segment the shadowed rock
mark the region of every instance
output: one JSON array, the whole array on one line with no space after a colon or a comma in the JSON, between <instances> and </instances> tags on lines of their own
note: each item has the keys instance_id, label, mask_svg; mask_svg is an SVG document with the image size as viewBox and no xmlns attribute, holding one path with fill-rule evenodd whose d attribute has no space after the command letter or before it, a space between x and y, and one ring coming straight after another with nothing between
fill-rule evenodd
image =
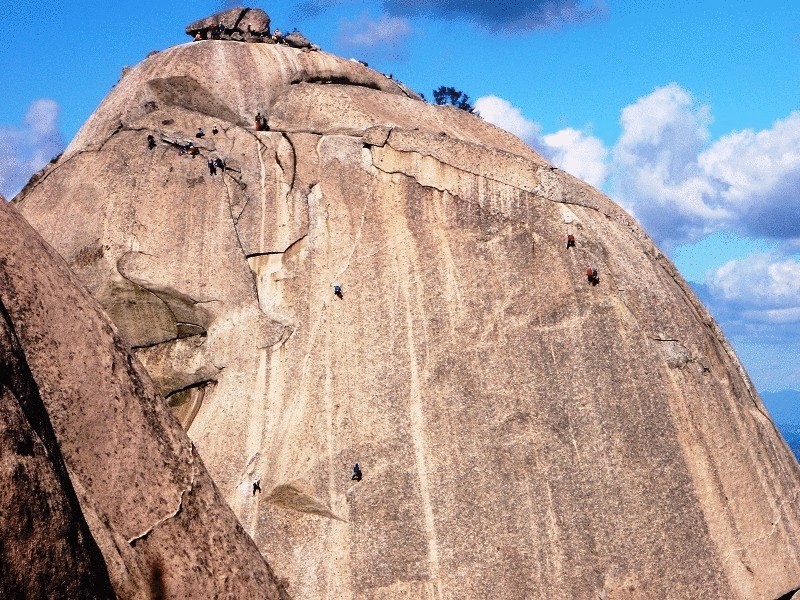
<instances>
[{"instance_id":1,"label":"shadowed rock","mask_svg":"<svg viewBox=\"0 0 800 600\"><path fill-rule=\"evenodd\" d=\"M120 598L144 598L156 583L164 598L207 598L212 597L285 598L270 570L217 491L189 439L164 406L142 366L127 352L113 325L64 264L7 202L0 201L0 390L3 406L0 422L4 432L2 461L13 468L9 489L0 495L4 507L2 535L7 536L0 550L5 560L0 579L7 583L3 591L27 589L31 594L9 597L54 598L110 597L108 576ZM48 413L80 504L79 511L47 422ZM105 566L85 529L81 509L104 558ZM20 552L27 544L31 551L27 574ZM60 559L59 574L52 574L53 562Z\"/></svg>"},{"instance_id":2,"label":"shadowed rock","mask_svg":"<svg viewBox=\"0 0 800 600\"><path fill-rule=\"evenodd\" d=\"M720 330L670 263L629 215L596 190L556 169L518 139L459 109L427 105L397 83L357 63L277 44L190 44L162 52L136 67L116 86L61 157L18 200L21 210L54 245L113 316L148 366L166 394L215 374L188 429L218 486L297 598L776 598L800 585L799 469ZM165 144L150 153L144 142L148 133L180 138L217 123L221 131L201 156L221 156L233 167L215 177ZM190 78L216 100L199 111L195 99L177 101L150 82ZM166 326L170 322L194 323L207 333L190 344ZM84 248L100 244L103 254L87 264L76 260ZM587 284L586 264L598 268L599 285ZM355 461L365 470L362 482L349 480ZM566 233L575 233L578 247L565 251ZM253 496L250 485L258 478L265 493Z\"/></svg>"}]
</instances>

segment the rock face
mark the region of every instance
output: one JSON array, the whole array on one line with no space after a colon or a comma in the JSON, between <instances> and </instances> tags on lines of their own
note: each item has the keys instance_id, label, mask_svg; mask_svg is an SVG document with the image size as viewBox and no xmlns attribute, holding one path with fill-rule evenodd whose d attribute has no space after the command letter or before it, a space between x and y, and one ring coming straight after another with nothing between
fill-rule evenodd
<instances>
[{"instance_id":1,"label":"rock face","mask_svg":"<svg viewBox=\"0 0 800 600\"><path fill-rule=\"evenodd\" d=\"M522 142L462 110L425 104L396 83L353 62L281 46L214 41L177 47L146 59L114 88L62 156L18 200L20 210L57 249L104 307L180 416L225 497L296 598L775 598L800 586L799 470L721 332L671 265L630 217L600 193L549 165ZM145 136L177 138L218 124L218 134L200 139L197 159L181 156L167 143L148 151ZM589 285L583 272L589 262L599 269L599 285ZM208 158L223 158L227 169L211 176ZM350 481L354 462L363 469L363 481ZM260 477L263 494L252 495L251 482ZM268 131L254 125L257 112L267 120ZM576 234L576 248L565 248L568 232Z\"/></svg>"},{"instance_id":2,"label":"rock face","mask_svg":"<svg viewBox=\"0 0 800 600\"><path fill-rule=\"evenodd\" d=\"M16 335L7 310L0 298L0 478L0 587L5 598L71 598L102 599L115 597L102 556L88 528L62 459L52 427ZM0 210L11 210L0 195Z\"/></svg>"},{"instance_id":3,"label":"rock face","mask_svg":"<svg viewBox=\"0 0 800 600\"><path fill-rule=\"evenodd\" d=\"M16 544L42 542L31 555L50 553L50 560L64 558L51 582L46 568L27 582L35 592L14 597L57 598L112 597L108 576L119 598L207 598L212 597L283 598L270 570L219 494L188 438L164 407L144 370L124 347L109 319L76 281L65 264L5 201L0 204L0 337L3 361L0 379L5 432L2 444L16 444L14 452L3 452L3 464L12 469L12 488L4 491L0 498L23 501L27 492L51 507L49 520L44 506L33 506L25 521L16 518L24 504L3 511L3 535L11 535ZM80 503L79 509L48 427L48 412ZM7 574L5 562L0 580L14 581L21 565L16 560ZM81 509L95 540L86 535ZM66 586L52 594L46 592L61 581ZM14 549L5 538L2 551L5 555ZM95 564L99 555L95 539L106 563ZM20 537L9 532L21 527ZM34 379L42 396L38 399ZM16 588L3 586L4 593Z\"/></svg>"}]
</instances>

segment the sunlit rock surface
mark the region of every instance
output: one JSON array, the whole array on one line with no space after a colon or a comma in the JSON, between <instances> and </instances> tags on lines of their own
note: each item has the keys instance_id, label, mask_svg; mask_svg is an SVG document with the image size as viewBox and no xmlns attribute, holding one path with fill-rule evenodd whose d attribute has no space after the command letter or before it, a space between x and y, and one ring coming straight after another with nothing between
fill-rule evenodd
<instances>
[{"instance_id":1,"label":"sunlit rock surface","mask_svg":"<svg viewBox=\"0 0 800 600\"><path fill-rule=\"evenodd\" d=\"M774 598L800 586L798 468L722 333L669 262L629 216L602 194L551 166L518 139L461 110L427 105L403 86L350 60L278 45L201 41L161 51L127 73L83 127L62 157L16 199L23 214L53 244L110 315L188 430L217 485L295 598L515 598ZM584 274L587 264L599 269L599 285L589 285ZM212 175L206 161L220 158L227 168ZM354 462L361 464L364 480L350 481ZM577 248L566 249L567 233L575 233ZM251 493L257 478L264 493Z\"/></svg>"}]
</instances>

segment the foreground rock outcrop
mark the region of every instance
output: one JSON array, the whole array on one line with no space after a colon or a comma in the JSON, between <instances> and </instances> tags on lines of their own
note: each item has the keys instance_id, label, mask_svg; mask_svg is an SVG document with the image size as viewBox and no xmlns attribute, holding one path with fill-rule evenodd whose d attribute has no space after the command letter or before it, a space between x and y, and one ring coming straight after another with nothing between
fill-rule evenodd
<instances>
[{"instance_id":1,"label":"foreground rock outcrop","mask_svg":"<svg viewBox=\"0 0 800 600\"><path fill-rule=\"evenodd\" d=\"M7 310L0 298L0 589L4 598L72 598L103 599L115 597L102 556L90 533L62 459L51 424L17 338ZM9 209L5 200L0 195L0 210ZM3 273L0 269L0 289L3 289Z\"/></svg>"},{"instance_id":2,"label":"foreground rock outcrop","mask_svg":"<svg viewBox=\"0 0 800 600\"><path fill-rule=\"evenodd\" d=\"M64 559L57 576L48 582L48 570L41 571L27 583L34 591L27 597L70 598L106 597L108 575L119 598L202 598L217 597L284 598L269 568L216 489L189 439L159 400L147 374L124 347L113 325L79 284L58 255L50 249L7 202L0 203L0 326L3 367L0 385L6 422L15 424L2 439L17 446L16 455L31 457L15 470L1 498L9 495L24 503L26 494L51 507L29 515L25 532L14 532L16 505L3 512L3 556L26 544L27 536L34 536L30 558L45 554ZM95 539L106 562L87 574ZM80 511L58 457L59 445L80 505ZM49 458L51 471L33 468L34 461ZM82 588L61 587L49 594L52 585L71 581ZM84 538L82 509L94 539ZM58 444L48 437L48 413ZM5 564L1 578L19 575L19 569L7 574ZM11 465L5 450L2 463ZM23 410L15 410L14 398Z\"/></svg>"},{"instance_id":3,"label":"foreground rock outcrop","mask_svg":"<svg viewBox=\"0 0 800 600\"><path fill-rule=\"evenodd\" d=\"M207 41L173 48L148 58L124 77L80 131L62 157L17 199L20 210L57 249L110 315L186 427L227 500L296 598L776 598L800 586L799 469L718 327L671 265L629 216L600 193L549 165L521 141L461 110L427 105L398 83L351 61L276 45ZM197 157L180 153L169 140L190 137L201 126ZM583 272L589 263L599 270L599 285L589 285ZM361 464L364 480L350 481L354 462ZM226 166L213 174L206 162L218 159ZM576 236L576 248L564 247L569 232ZM159 142L149 151L146 135ZM251 492L258 478L263 494Z\"/></svg>"}]
</instances>

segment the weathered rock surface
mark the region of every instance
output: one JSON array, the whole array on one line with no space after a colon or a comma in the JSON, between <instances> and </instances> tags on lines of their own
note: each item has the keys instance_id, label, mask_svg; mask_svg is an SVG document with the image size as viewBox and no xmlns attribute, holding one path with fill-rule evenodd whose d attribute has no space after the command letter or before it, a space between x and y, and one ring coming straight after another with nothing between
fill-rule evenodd
<instances>
[{"instance_id":1,"label":"weathered rock surface","mask_svg":"<svg viewBox=\"0 0 800 600\"><path fill-rule=\"evenodd\" d=\"M102 599L115 597L101 553L89 531L62 459L52 427L3 302L0 300L0 587L4 598L26 599L47 598L73 598ZM0 210L10 208L0 195Z\"/></svg>"},{"instance_id":2,"label":"weathered rock surface","mask_svg":"<svg viewBox=\"0 0 800 600\"><path fill-rule=\"evenodd\" d=\"M800 586L799 469L717 326L670 264L629 216L596 190L555 169L518 139L461 110L424 104L396 83L354 62L282 46L213 42L176 47L145 60L115 87L62 156L18 200L21 211L61 253L111 316L166 395L172 396L215 481L296 598L775 598ZM181 158L169 144L147 151L145 135L185 136L217 123L220 132L201 141L201 159ZM229 169L212 177L205 167L208 157L223 157ZM599 268L600 285L589 286L583 273L588 262ZM269 131L254 131L254 114L267 118ZM364 469L363 482L349 480L354 461ZM564 249L568 231L576 234L578 248ZM260 477L263 494L253 496L250 483ZM343 300L334 296L332 285L342 285Z\"/></svg>"},{"instance_id":3,"label":"weathered rock surface","mask_svg":"<svg viewBox=\"0 0 800 600\"><path fill-rule=\"evenodd\" d=\"M187 436L164 407L146 373L124 347L110 321L57 256L7 202L1 202L0 211L0 297L3 358L13 362L1 365L0 388L5 413L21 429L23 415L34 432L46 434L48 412L83 513L101 550L114 588L120 598L283 598L267 564L219 494ZM93 539L81 537L82 518L68 503L61 507L52 499L53 514L31 523L17 520L13 508L3 512L3 536L12 526L23 526L22 534L42 543L35 551L64 559L59 576L48 582L46 569L28 582L35 591L30 597L64 598L105 597L101 570L95 573L95 596L82 594L77 586L91 581L86 558L72 557L65 551L70 548L91 557ZM2 436L3 444L18 441L16 454L32 457L13 472L9 495L24 501L26 485L32 494L48 487L53 499L74 497L63 467L59 472L57 448L44 435L37 443L23 432L17 438ZM71 575L77 593L47 594L51 584L68 582ZM29 365L47 412L36 410L35 388L25 376ZM33 470L34 460L49 456L54 473ZM14 454L3 452L3 462L11 468ZM14 410L13 397L22 404L23 414ZM18 569L8 574L9 580L19 574Z\"/></svg>"}]
</instances>

